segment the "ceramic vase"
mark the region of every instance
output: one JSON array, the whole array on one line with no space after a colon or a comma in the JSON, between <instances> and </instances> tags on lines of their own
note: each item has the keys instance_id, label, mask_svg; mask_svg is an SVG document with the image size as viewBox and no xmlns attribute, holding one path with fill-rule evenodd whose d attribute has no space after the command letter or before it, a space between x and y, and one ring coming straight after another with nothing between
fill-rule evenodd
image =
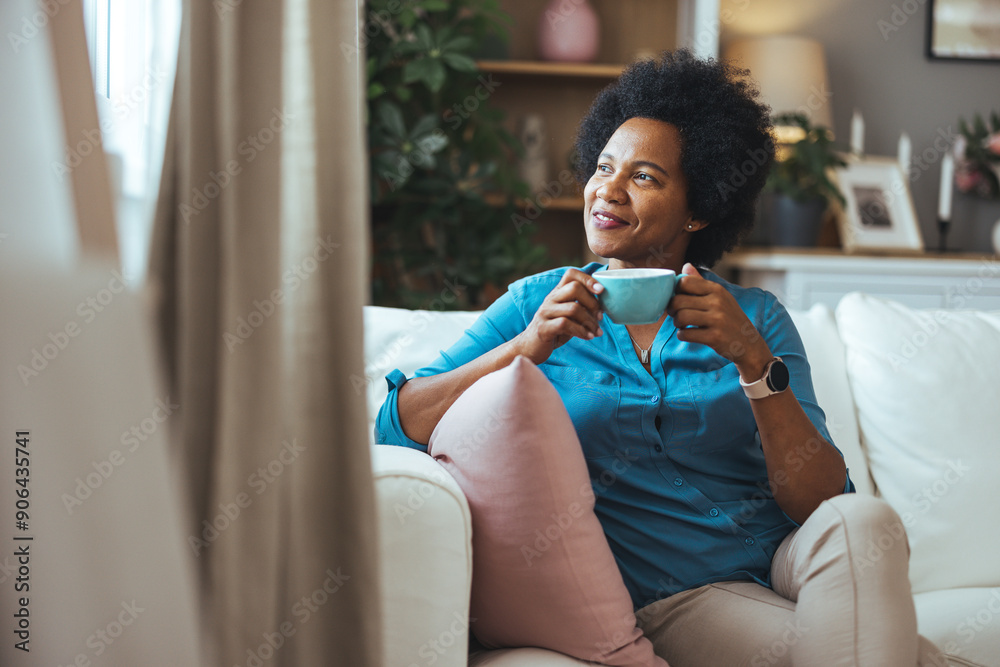
<instances>
[{"instance_id":1,"label":"ceramic vase","mask_svg":"<svg viewBox=\"0 0 1000 667\"><path fill-rule=\"evenodd\" d=\"M599 48L600 28L597 14L587 0L551 0L543 12L538 27L538 47L541 58L549 61L589 62L595 60Z\"/></svg>"}]
</instances>

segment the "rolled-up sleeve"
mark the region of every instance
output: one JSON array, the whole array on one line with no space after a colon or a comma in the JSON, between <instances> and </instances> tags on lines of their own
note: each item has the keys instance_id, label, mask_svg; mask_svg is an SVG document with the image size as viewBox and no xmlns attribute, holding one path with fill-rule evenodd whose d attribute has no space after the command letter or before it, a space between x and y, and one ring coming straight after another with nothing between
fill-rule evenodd
<instances>
[{"instance_id":1,"label":"rolled-up sleeve","mask_svg":"<svg viewBox=\"0 0 1000 667\"><path fill-rule=\"evenodd\" d=\"M416 371L411 378L432 376L453 370L477 358L519 334L525 327L525 318L519 307L521 300L518 295L524 289L518 282L487 309L464 333L461 338L429 364ZM401 426L398 408L398 390L409 380L398 368L386 375L388 394L377 415L374 435L376 443L409 447L427 452L427 444L414 441L406 435Z\"/></svg>"}]
</instances>

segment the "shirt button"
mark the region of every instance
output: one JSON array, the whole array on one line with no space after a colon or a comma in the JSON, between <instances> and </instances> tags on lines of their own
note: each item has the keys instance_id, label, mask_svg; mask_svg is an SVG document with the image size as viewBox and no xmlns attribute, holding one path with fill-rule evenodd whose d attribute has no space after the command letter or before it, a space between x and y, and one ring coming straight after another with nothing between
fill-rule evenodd
<instances>
[{"instance_id":1,"label":"shirt button","mask_svg":"<svg viewBox=\"0 0 1000 667\"><path fill-rule=\"evenodd\" d=\"M650 397L650 403L656 403L659 401L659 397L658 395L654 395Z\"/></svg>"},{"instance_id":2,"label":"shirt button","mask_svg":"<svg viewBox=\"0 0 1000 667\"><path fill-rule=\"evenodd\" d=\"M716 508L712 508L709 512L710 516L715 517L719 516L719 510Z\"/></svg>"},{"instance_id":3,"label":"shirt button","mask_svg":"<svg viewBox=\"0 0 1000 667\"><path fill-rule=\"evenodd\" d=\"M675 486L682 486L684 482L683 481L682 479L678 477L679 478L675 478L673 482Z\"/></svg>"},{"instance_id":4,"label":"shirt button","mask_svg":"<svg viewBox=\"0 0 1000 667\"><path fill-rule=\"evenodd\" d=\"M660 416L656 416L654 420L654 425L656 429L660 429L662 421Z\"/></svg>"},{"instance_id":5,"label":"shirt button","mask_svg":"<svg viewBox=\"0 0 1000 667\"><path fill-rule=\"evenodd\" d=\"M754 538L750 537L745 538L745 543L750 546L751 546L756 543L755 542Z\"/></svg>"},{"instance_id":6,"label":"shirt button","mask_svg":"<svg viewBox=\"0 0 1000 667\"><path fill-rule=\"evenodd\" d=\"M655 451L658 452L662 452L663 449L661 445L660 444L656 444L654 447Z\"/></svg>"}]
</instances>

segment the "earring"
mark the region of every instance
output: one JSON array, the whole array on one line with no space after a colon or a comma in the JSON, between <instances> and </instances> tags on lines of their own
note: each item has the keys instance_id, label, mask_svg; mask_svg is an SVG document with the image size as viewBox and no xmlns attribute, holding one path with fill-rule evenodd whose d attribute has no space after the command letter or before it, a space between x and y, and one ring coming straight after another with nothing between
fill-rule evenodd
<instances>
[{"instance_id":1,"label":"earring","mask_svg":"<svg viewBox=\"0 0 1000 667\"><path fill-rule=\"evenodd\" d=\"M693 224L688 224L687 227L690 231L691 230L694 228Z\"/></svg>"}]
</instances>

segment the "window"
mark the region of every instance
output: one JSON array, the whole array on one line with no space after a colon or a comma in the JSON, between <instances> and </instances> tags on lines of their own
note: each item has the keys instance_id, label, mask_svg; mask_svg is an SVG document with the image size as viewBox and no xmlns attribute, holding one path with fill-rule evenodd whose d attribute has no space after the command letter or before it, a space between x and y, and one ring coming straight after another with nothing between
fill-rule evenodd
<instances>
[{"instance_id":1,"label":"window","mask_svg":"<svg viewBox=\"0 0 1000 667\"><path fill-rule=\"evenodd\" d=\"M176 62L181 12L179 0L83 0L84 14L102 136L118 204L118 233L124 273L130 281L140 282L145 273L153 213L162 162Z\"/></svg>"}]
</instances>

